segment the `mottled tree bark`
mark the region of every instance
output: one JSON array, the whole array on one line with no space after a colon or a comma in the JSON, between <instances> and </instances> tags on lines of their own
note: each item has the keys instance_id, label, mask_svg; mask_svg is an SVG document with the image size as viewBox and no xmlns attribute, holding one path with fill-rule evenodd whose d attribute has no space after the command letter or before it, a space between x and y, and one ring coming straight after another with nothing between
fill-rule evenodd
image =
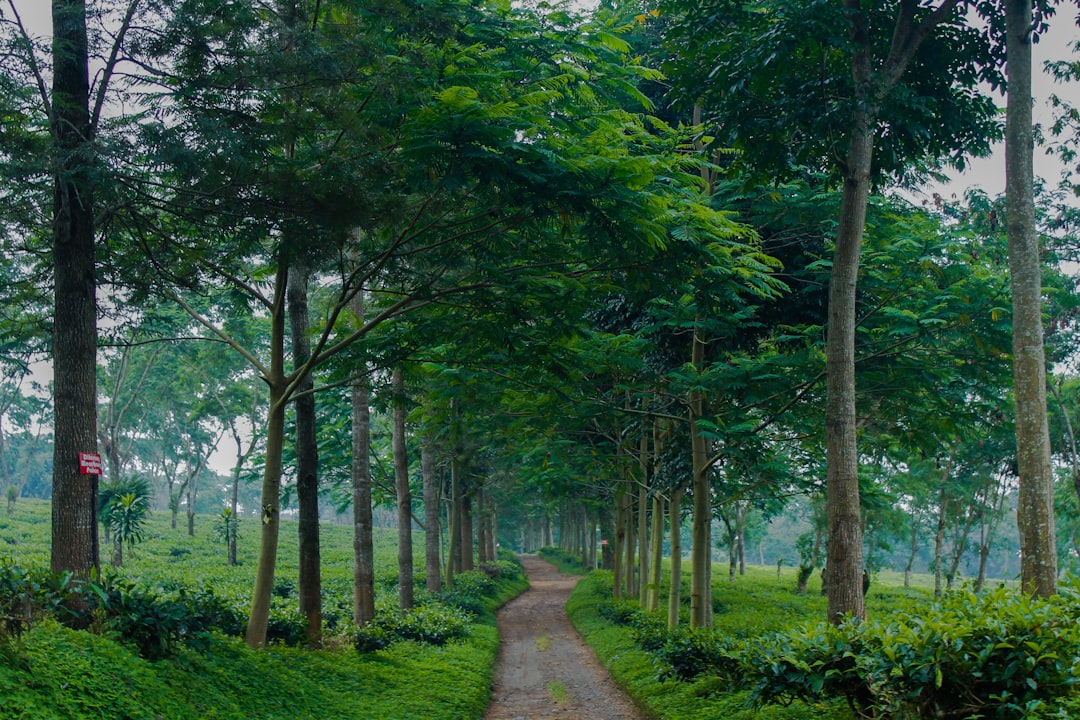
<instances>
[{"instance_id":1,"label":"mottled tree bark","mask_svg":"<svg viewBox=\"0 0 1080 720\"><path fill-rule=\"evenodd\" d=\"M1021 583L1025 592L1046 597L1056 592L1057 564L1052 475L1047 415L1045 355L1041 311L1041 266L1035 216L1033 182L1033 150L1031 76L1032 9L1030 0L1004 0L1007 41L1006 192L1010 276L1013 302L1013 357L1016 411L1017 458L1020 478L1017 515L1021 549Z\"/></svg>"},{"instance_id":2,"label":"mottled tree bark","mask_svg":"<svg viewBox=\"0 0 1080 720\"><path fill-rule=\"evenodd\" d=\"M707 440L699 423L703 416L704 400L702 391L695 390L690 393L689 416L691 437L693 506L691 564L691 627L709 627L711 612L711 527L712 510L711 501L711 482L709 474ZM695 327L692 351L692 365L699 370L703 367L705 343L699 329Z\"/></svg>"}]
</instances>

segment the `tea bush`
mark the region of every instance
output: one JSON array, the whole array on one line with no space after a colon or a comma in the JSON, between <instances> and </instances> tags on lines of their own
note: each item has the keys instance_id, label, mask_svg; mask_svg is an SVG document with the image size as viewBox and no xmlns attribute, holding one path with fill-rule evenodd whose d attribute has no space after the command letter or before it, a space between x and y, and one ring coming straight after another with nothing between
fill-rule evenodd
<instances>
[{"instance_id":1,"label":"tea bush","mask_svg":"<svg viewBox=\"0 0 1080 720\"><path fill-rule=\"evenodd\" d=\"M824 624L774 636L750 644L740 674L753 684L754 700L759 704L843 697L860 713L870 717L929 717L949 719L976 717L1021 718L1051 707L1059 699L1072 693L1080 680L1080 596L1075 589L1065 589L1061 595L1048 601L1001 588L986 593L959 592L917 611L902 611L884 619L835 627Z\"/></svg>"},{"instance_id":2,"label":"tea bush","mask_svg":"<svg viewBox=\"0 0 1080 720\"><path fill-rule=\"evenodd\" d=\"M439 603L432 602L407 611L402 611L388 605L378 607L375 616L369 623L355 630L353 638L354 646L361 652L371 652L389 647L393 643L406 640L433 645L443 645L453 639L467 637L471 618L466 613Z\"/></svg>"}]
</instances>

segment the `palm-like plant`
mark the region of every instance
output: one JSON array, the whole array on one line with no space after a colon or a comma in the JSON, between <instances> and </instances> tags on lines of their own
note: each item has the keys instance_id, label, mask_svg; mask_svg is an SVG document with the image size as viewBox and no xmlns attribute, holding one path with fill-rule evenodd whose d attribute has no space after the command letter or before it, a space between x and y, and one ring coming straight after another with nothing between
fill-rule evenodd
<instances>
[{"instance_id":1,"label":"palm-like plant","mask_svg":"<svg viewBox=\"0 0 1080 720\"><path fill-rule=\"evenodd\" d=\"M144 537L146 522L149 516L151 492L149 482L140 476L132 476L102 486L99 495L99 511L101 520L106 527L113 541L113 566L120 567L123 561L123 546L127 545L130 552Z\"/></svg>"}]
</instances>

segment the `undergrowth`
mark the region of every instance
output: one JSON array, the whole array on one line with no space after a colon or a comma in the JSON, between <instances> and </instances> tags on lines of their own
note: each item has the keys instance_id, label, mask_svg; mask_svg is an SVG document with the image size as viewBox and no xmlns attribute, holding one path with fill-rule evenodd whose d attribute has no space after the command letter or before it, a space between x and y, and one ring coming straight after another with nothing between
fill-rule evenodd
<instances>
[{"instance_id":1,"label":"undergrowth","mask_svg":"<svg viewBox=\"0 0 1080 720\"><path fill-rule=\"evenodd\" d=\"M206 518L195 538L169 528L167 515L155 515L147 537L120 571L108 571L91 582L76 582L47 571L48 503L24 500L0 525L0 536L13 538L0 558L0 717L22 718L166 720L276 718L363 719L367 718L457 720L482 717L489 698L490 680L498 645L493 610L528 587L519 565L509 553L471 573L461 575L455 587L438 595L417 591L418 608L403 614L382 600L377 620L360 631L351 625L351 529L333 525L323 529L324 650L294 648L304 637L304 621L296 609L295 534L283 530L278 579L275 583L268 648L253 652L242 641L254 569L254 533L241 548L242 565L230 568ZM395 531L377 538L377 595L397 594ZM369 627L376 641L359 640Z\"/></svg>"},{"instance_id":2,"label":"undergrowth","mask_svg":"<svg viewBox=\"0 0 1080 720\"><path fill-rule=\"evenodd\" d=\"M682 720L696 718L876 718L883 720L1077 717L1080 677L1080 589L1068 585L1051 601L1034 599L1002 587L979 594L960 590L935 603L925 594L880 586L869 598L870 621L834 627L818 621L823 615L820 597L798 594L764 576L715 585L715 630L690 629L685 622L669 631L666 613L644 612L635 600L613 598L611 573L595 572L578 585L567 606L572 620L620 684L656 717Z\"/></svg>"}]
</instances>

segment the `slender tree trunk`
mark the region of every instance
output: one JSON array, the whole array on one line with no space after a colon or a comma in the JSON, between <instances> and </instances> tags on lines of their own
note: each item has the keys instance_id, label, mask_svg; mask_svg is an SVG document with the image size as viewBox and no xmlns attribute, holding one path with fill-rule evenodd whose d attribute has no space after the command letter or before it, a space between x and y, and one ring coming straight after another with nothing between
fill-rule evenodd
<instances>
[{"instance_id":1,"label":"slender tree trunk","mask_svg":"<svg viewBox=\"0 0 1080 720\"><path fill-rule=\"evenodd\" d=\"M392 445L393 450L398 521L398 553L399 605L402 610L412 609L414 605L412 535L412 502L408 471L408 459L405 432L406 406L404 376L401 367L393 369L392 377L394 397Z\"/></svg>"},{"instance_id":2,"label":"slender tree trunk","mask_svg":"<svg viewBox=\"0 0 1080 720\"><path fill-rule=\"evenodd\" d=\"M670 575L670 585L668 599L668 628L674 630L679 622L679 611L681 606L682 556L681 533L681 505L685 489L681 484L672 493L669 505L670 545L671 560Z\"/></svg>"},{"instance_id":3,"label":"slender tree trunk","mask_svg":"<svg viewBox=\"0 0 1080 720\"><path fill-rule=\"evenodd\" d=\"M307 619L307 636L309 647L321 647L321 562L318 489L319 462L316 413L313 378L307 373L297 384L294 403L296 427L295 448L297 485L299 558L299 610ZM295 264L291 267L288 288L288 308L294 369L301 367L310 358L308 295L309 273L306 267Z\"/></svg>"},{"instance_id":4,"label":"slender tree trunk","mask_svg":"<svg viewBox=\"0 0 1080 720\"><path fill-rule=\"evenodd\" d=\"M934 588L934 596L939 597L942 593L942 569L944 558L943 549L949 499L944 484L940 491L938 522L935 537L934 564L935 583Z\"/></svg>"},{"instance_id":5,"label":"slender tree trunk","mask_svg":"<svg viewBox=\"0 0 1080 720\"><path fill-rule=\"evenodd\" d=\"M284 436L285 392L283 370L283 312L274 312L271 344L272 362L271 376L268 380L270 394L267 424L266 454L262 482L260 547L251 607L245 639L249 646L256 648L265 646L276 563L280 525L280 485L282 454ZM280 282L284 285L284 277L280 277Z\"/></svg>"},{"instance_id":6,"label":"slender tree trunk","mask_svg":"<svg viewBox=\"0 0 1080 720\"><path fill-rule=\"evenodd\" d=\"M613 554L614 598L622 598L624 594L623 590L625 579L624 547L626 543L626 536L625 532L626 522L625 518L626 512L626 491L624 483L620 483L620 487L616 492L615 533Z\"/></svg>"},{"instance_id":7,"label":"slender tree trunk","mask_svg":"<svg viewBox=\"0 0 1080 720\"><path fill-rule=\"evenodd\" d=\"M641 607L648 607L648 586L650 582L649 572L648 515L647 509L649 504L648 496L650 463L648 457L648 434L643 431L640 443L640 464L642 481L638 489L638 512L637 523L638 553L639 603Z\"/></svg>"},{"instance_id":8,"label":"slender tree trunk","mask_svg":"<svg viewBox=\"0 0 1080 720\"><path fill-rule=\"evenodd\" d=\"M451 461L451 488L448 511L448 542L446 584L452 587L454 575L461 570L460 550L461 546L460 539L460 528L461 522L460 513L461 497L460 462L456 454Z\"/></svg>"},{"instance_id":9,"label":"slender tree trunk","mask_svg":"<svg viewBox=\"0 0 1080 720\"><path fill-rule=\"evenodd\" d=\"M873 119L863 110L856 110L850 139L830 285L828 316L826 433L827 443L827 508L829 520L828 567L828 620L835 624L849 615L862 620L866 617L862 586L862 538L856 430L855 370L854 365L856 282L869 193L869 179L874 140Z\"/></svg>"},{"instance_id":10,"label":"slender tree trunk","mask_svg":"<svg viewBox=\"0 0 1080 720\"><path fill-rule=\"evenodd\" d=\"M650 553L651 561L650 577L651 585L649 590L647 607L650 612L659 610L660 592L660 579L662 571L662 545L664 525L664 498L658 493L654 493L652 512L651 545Z\"/></svg>"},{"instance_id":11,"label":"slender tree trunk","mask_svg":"<svg viewBox=\"0 0 1080 720\"><path fill-rule=\"evenodd\" d=\"M904 571L904 588L910 587L910 578L918 549L918 519L916 513L912 511L911 518L911 543L909 549L909 556Z\"/></svg>"},{"instance_id":12,"label":"slender tree trunk","mask_svg":"<svg viewBox=\"0 0 1080 720\"><path fill-rule=\"evenodd\" d=\"M352 415L351 432L351 474L354 536L353 541L354 562L353 567L353 622L361 627L374 619L375 609L373 530L370 454L370 392L365 368L360 368L360 374L352 381L350 390ZM363 293L359 292L349 304L361 325L364 319Z\"/></svg>"},{"instance_id":13,"label":"slender tree trunk","mask_svg":"<svg viewBox=\"0 0 1080 720\"><path fill-rule=\"evenodd\" d=\"M97 528L98 476L80 473L79 453L97 450L95 207L93 136L89 110L90 98L85 0L52 0L53 41L52 110L50 121L53 145L54 191L53 198L52 257L54 264L53 359L54 387L54 439L51 568L54 573L69 572L82 579L100 570L100 554Z\"/></svg>"},{"instance_id":14,"label":"slender tree trunk","mask_svg":"<svg viewBox=\"0 0 1080 720\"><path fill-rule=\"evenodd\" d=\"M1013 306L1013 355L1016 413L1017 458L1020 479L1017 517L1020 534L1021 556L1021 584L1025 592L1046 597L1057 592L1057 564L1052 473L1047 415L1045 354L1041 311L1041 263L1035 217L1033 182L1033 147L1031 77L1032 9L1030 0L1003 0L1006 19L1007 53L1006 174L1007 229Z\"/></svg>"},{"instance_id":15,"label":"slender tree trunk","mask_svg":"<svg viewBox=\"0 0 1080 720\"><path fill-rule=\"evenodd\" d=\"M195 536L195 505L197 497L199 479L201 474L202 462L200 460L187 485L187 506L186 508L187 532L190 538Z\"/></svg>"},{"instance_id":16,"label":"slender tree trunk","mask_svg":"<svg viewBox=\"0 0 1080 720\"><path fill-rule=\"evenodd\" d=\"M463 493L460 505L461 520L460 557L462 571L470 571L474 569L474 531L472 490L470 488Z\"/></svg>"},{"instance_id":17,"label":"slender tree trunk","mask_svg":"<svg viewBox=\"0 0 1080 720\"><path fill-rule=\"evenodd\" d=\"M844 179L829 292L827 347L826 458L827 466L826 503L828 518L828 621L835 624L849 615L861 620L866 617L863 589L863 566L856 423L855 365L856 290L862 240L866 219L878 110L904 74L921 43L954 13L958 0L944 0L919 18L908 2L900 6L887 58L875 63L869 23L861 0L844 0L849 16L853 52L851 68L856 88L846 156L843 162Z\"/></svg>"},{"instance_id":18,"label":"slender tree trunk","mask_svg":"<svg viewBox=\"0 0 1080 720\"><path fill-rule=\"evenodd\" d=\"M421 449L421 471L423 482L423 494L425 529L425 565L426 587L429 592L439 592L442 588L440 569L440 542L441 534L439 516L439 489L436 481L435 454L429 439L425 439Z\"/></svg>"},{"instance_id":19,"label":"slender tree trunk","mask_svg":"<svg viewBox=\"0 0 1080 720\"><path fill-rule=\"evenodd\" d=\"M749 510L748 506L741 503L736 503L736 541L738 564L738 571L740 576L745 576L746 565L745 556L746 552L745 531L746 518Z\"/></svg>"},{"instance_id":20,"label":"slender tree trunk","mask_svg":"<svg viewBox=\"0 0 1080 720\"><path fill-rule=\"evenodd\" d=\"M636 501L636 494L632 491L632 484L625 495L626 511L623 516L626 524L624 551L625 572L624 577L626 582L624 590L627 598L633 598L637 593L636 570L637 572L636 555L637 544L635 507Z\"/></svg>"},{"instance_id":21,"label":"slender tree trunk","mask_svg":"<svg viewBox=\"0 0 1080 720\"><path fill-rule=\"evenodd\" d=\"M704 400L702 390L693 390L690 395L690 425L692 448L692 468L693 518L691 560L691 627L709 627L711 607L710 567L711 563L710 530L712 513L711 506L711 485L707 463L708 457L708 446L704 431L699 427L703 412ZM699 371L703 368L705 343L697 326L693 337L692 364Z\"/></svg>"}]
</instances>

